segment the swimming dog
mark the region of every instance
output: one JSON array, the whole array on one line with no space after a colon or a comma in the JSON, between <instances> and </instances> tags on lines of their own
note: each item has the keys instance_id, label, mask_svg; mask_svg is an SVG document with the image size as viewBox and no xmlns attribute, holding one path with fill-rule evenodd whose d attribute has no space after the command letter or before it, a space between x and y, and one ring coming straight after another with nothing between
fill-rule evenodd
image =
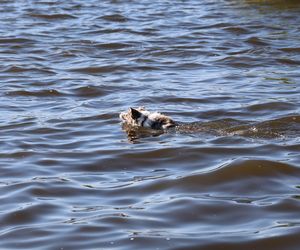
<instances>
[{"instance_id":1,"label":"swimming dog","mask_svg":"<svg viewBox=\"0 0 300 250\"><path fill-rule=\"evenodd\" d=\"M172 127L175 127L176 125L175 121L174 121L169 117L158 112L151 112L147 111L144 107L140 107L138 108L131 108L126 112L122 112L119 116L123 123L134 127L141 127L153 129L158 130L165 130Z\"/></svg>"},{"instance_id":2,"label":"swimming dog","mask_svg":"<svg viewBox=\"0 0 300 250\"><path fill-rule=\"evenodd\" d=\"M143 137L160 135L166 132L187 133L194 133L198 132L221 136L234 136L232 135L259 138L268 138L285 137L290 135L295 136L299 135L299 128L300 120L299 116L291 116L260 122L242 120L242 121L230 118L225 118L217 120L201 122L202 121L189 123L183 122L176 122L171 118L158 112L149 112L143 107L131 108L126 112L122 112L119 116L121 119L123 124L123 128L126 132L128 136L132 140Z\"/></svg>"}]
</instances>

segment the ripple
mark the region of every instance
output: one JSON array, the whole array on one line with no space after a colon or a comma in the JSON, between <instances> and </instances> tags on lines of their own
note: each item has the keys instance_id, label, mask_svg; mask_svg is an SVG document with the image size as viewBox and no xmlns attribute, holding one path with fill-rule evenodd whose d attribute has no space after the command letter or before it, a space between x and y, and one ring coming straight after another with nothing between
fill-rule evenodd
<instances>
[{"instance_id":1,"label":"ripple","mask_svg":"<svg viewBox=\"0 0 300 250\"><path fill-rule=\"evenodd\" d=\"M127 20L129 19L124 16L120 14L113 14L111 15L105 15L101 17L103 19L107 21L116 22L121 22L121 23L129 21Z\"/></svg>"},{"instance_id":2,"label":"ripple","mask_svg":"<svg viewBox=\"0 0 300 250\"><path fill-rule=\"evenodd\" d=\"M283 64L292 65L300 65L300 60L296 60L280 58L281 59L277 59L277 61Z\"/></svg>"},{"instance_id":3,"label":"ripple","mask_svg":"<svg viewBox=\"0 0 300 250\"><path fill-rule=\"evenodd\" d=\"M247 39L246 42L253 45L266 46L269 44L267 42L262 40L261 38L257 37L251 37Z\"/></svg>"},{"instance_id":4,"label":"ripple","mask_svg":"<svg viewBox=\"0 0 300 250\"><path fill-rule=\"evenodd\" d=\"M103 43L101 44L97 44L96 47L100 49L114 50L117 49L124 49L132 47L132 45L131 44L123 43Z\"/></svg>"},{"instance_id":5,"label":"ripple","mask_svg":"<svg viewBox=\"0 0 300 250\"><path fill-rule=\"evenodd\" d=\"M27 38L13 37L9 37L3 38L4 37L0 38L0 44L31 44L36 42L37 41Z\"/></svg>"},{"instance_id":6,"label":"ripple","mask_svg":"<svg viewBox=\"0 0 300 250\"><path fill-rule=\"evenodd\" d=\"M92 67L74 68L69 71L79 72L77 73L92 74L111 73L115 72L119 72L126 71L127 67L118 65L120 66L106 65L108 66L99 66Z\"/></svg>"},{"instance_id":7,"label":"ripple","mask_svg":"<svg viewBox=\"0 0 300 250\"><path fill-rule=\"evenodd\" d=\"M2 153L0 154L0 158L4 158L17 159L25 159L23 158L28 157L34 155L34 152L28 151L18 151L18 152Z\"/></svg>"},{"instance_id":8,"label":"ripple","mask_svg":"<svg viewBox=\"0 0 300 250\"><path fill-rule=\"evenodd\" d=\"M296 108L294 104L293 103L281 102L269 102L267 103L257 104L247 107L247 110L251 112L264 111L268 112L271 110L278 110L283 111L285 110L290 111Z\"/></svg>"},{"instance_id":9,"label":"ripple","mask_svg":"<svg viewBox=\"0 0 300 250\"><path fill-rule=\"evenodd\" d=\"M224 30L228 31L235 34L250 34L250 30L246 28L237 26L235 27L225 27Z\"/></svg>"},{"instance_id":10,"label":"ripple","mask_svg":"<svg viewBox=\"0 0 300 250\"><path fill-rule=\"evenodd\" d=\"M26 96L43 97L62 96L65 94L54 89L48 89L50 90L31 91L23 90L12 91L5 93L9 96Z\"/></svg>"},{"instance_id":11,"label":"ripple","mask_svg":"<svg viewBox=\"0 0 300 250\"><path fill-rule=\"evenodd\" d=\"M261 197L261 194L283 194L287 191L291 193L293 192L290 186L293 183L297 183L297 178L299 178L300 172L298 168L292 165L278 162L262 160L237 160L229 164L213 170L208 171L207 173L203 173L181 177L176 180L170 181L171 187L176 189L193 190L203 193L205 193L209 191L214 193L239 194L243 196L250 195ZM239 189L237 190L234 188L237 184L238 183ZM285 184L285 180L289 180L289 185Z\"/></svg>"},{"instance_id":12,"label":"ripple","mask_svg":"<svg viewBox=\"0 0 300 250\"><path fill-rule=\"evenodd\" d=\"M58 13L56 14L42 14L34 13L30 13L29 16L35 18L43 19L48 20L53 20L70 19L75 19L76 17L74 15Z\"/></svg>"},{"instance_id":13,"label":"ripple","mask_svg":"<svg viewBox=\"0 0 300 250\"><path fill-rule=\"evenodd\" d=\"M1 72L8 73L23 73L30 72L44 74L54 74L56 73L52 70L48 68L32 67L22 66L12 65L14 66L9 66L3 69Z\"/></svg>"},{"instance_id":14,"label":"ripple","mask_svg":"<svg viewBox=\"0 0 300 250\"><path fill-rule=\"evenodd\" d=\"M108 91L107 90L106 91L104 86L99 87L97 86L87 86L83 87L79 87L74 89L72 89L72 93L77 96L84 97L98 97L102 96L107 95Z\"/></svg>"},{"instance_id":15,"label":"ripple","mask_svg":"<svg viewBox=\"0 0 300 250\"><path fill-rule=\"evenodd\" d=\"M300 48L298 47L288 47L286 48L280 48L281 51L292 53L300 53Z\"/></svg>"},{"instance_id":16,"label":"ripple","mask_svg":"<svg viewBox=\"0 0 300 250\"><path fill-rule=\"evenodd\" d=\"M3 224L13 226L13 225L17 225L19 226L23 224L34 223L39 222L40 218L44 216L44 214L51 213L55 213L57 208L57 207L51 204L40 204L34 205L32 204L14 211L11 211L11 213L6 215L2 220Z\"/></svg>"}]
</instances>

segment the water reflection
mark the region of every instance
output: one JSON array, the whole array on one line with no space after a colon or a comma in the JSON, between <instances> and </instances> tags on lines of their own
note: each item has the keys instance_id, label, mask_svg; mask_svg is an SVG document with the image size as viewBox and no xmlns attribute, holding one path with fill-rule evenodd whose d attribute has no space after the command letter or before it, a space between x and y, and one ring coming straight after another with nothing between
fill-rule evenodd
<instances>
[{"instance_id":1,"label":"water reflection","mask_svg":"<svg viewBox=\"0 0 300 250\"><path fill-rule=\"evenodd\" d=\"M141 138L153 137L161 135L166 131L162 130L157 130L146 128L137 127L128 125L126 124L122 124L122 130L127 134L128 140L128 141L132 142L136 142Z\"/></svg>"}]
</instances>

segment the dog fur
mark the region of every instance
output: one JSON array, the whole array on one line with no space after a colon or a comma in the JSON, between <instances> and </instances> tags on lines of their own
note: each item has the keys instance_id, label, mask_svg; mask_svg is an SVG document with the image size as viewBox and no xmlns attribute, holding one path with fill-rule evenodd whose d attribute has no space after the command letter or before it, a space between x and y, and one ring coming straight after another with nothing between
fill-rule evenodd
<instances>
[{"instance_id":1,"label":"dog fur","mask_svg":"<svg viewBox=\"0 0 300 250\"><path fill-rule=\"evenodd\" d=\"M141 107L137 108L131 108L126 112L122 112L119 116L123 123L134 127L141 127L153 129L158 130L164 130L176 126L176 123L169 117L158 112L151 112L147 111L144 107Z\"/></svg>"}]
</instances>

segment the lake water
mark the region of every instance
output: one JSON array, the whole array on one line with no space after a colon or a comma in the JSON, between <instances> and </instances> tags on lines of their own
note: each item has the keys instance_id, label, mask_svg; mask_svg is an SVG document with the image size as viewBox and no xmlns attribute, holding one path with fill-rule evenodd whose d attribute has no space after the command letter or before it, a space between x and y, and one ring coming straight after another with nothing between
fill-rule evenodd
<instances>
[{"instance_id":1,"label":"lake water","mask_svg":"<svg viewBox=\"0 0 300 250\"><path fill-rule=\"evenodd\" d=\"M298 250L300 244L300 1L229 1L196 0L152 1L144 0L78 1L26 0L22 1L2 0L0 4L0 191L0 249L42 249L57 250L108 249L129 250L133 249L278 250ZM139 106L169 115L176 121L187 123L185 129L176 129L163 134L141 131L127 133L122 128L118 115L129 108Z\"/></svg>"}]
</instances>

